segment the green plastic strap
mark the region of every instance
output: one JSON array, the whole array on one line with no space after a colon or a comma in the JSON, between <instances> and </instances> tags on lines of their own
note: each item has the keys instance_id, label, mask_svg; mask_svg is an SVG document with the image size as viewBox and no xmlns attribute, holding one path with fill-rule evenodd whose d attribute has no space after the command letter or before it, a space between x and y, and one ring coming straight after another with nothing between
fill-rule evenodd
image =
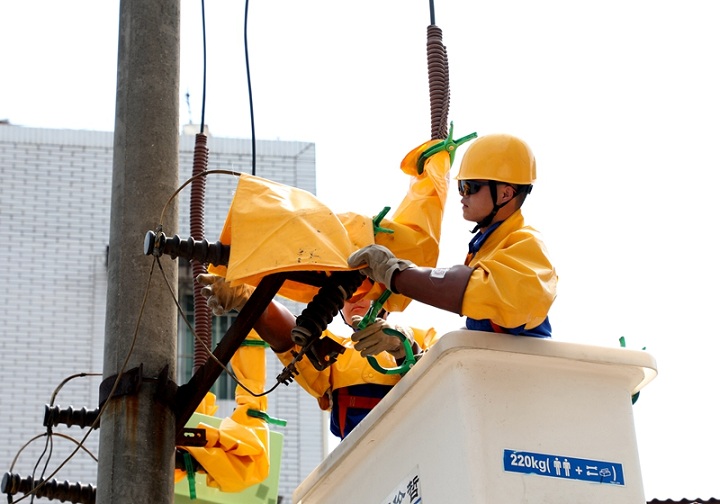
<instances>
[{"instance_id":1,"label":"green plastic strap","mask_svg":"<svg viewBox=\"0 0 720 504\"><path fill-rule=\"evenodd\" d=\"M389 298L392 293L391 289L386 289L383 293L378 299L371 302L370 308L363 318L358 324L358 330L361 330L374 323L385 301Z\"/></svg>"},{"instance_id":2,"label":"green plastic strap","mask_svg":"<svg viewBox=\"0 0 720 504\"><path fill-rule=\"evenodd\" d=\"M457 140L452 139L454 126L451 121L447 138L425 150L419 157L416 168L419 175L423 173L425 162L433 155L444 150L448 152L450 157L450 164L452 165L457 148L464 143L472 139L477 137L477 133L474 132Z\"/></svg>"},{"instance_id":3,"label":"green plastic strap","mask_svg":"<svg viewBox=\"0 0 720 504\"><path fill-rule=\"evenodd\" d=\"M395 336L401 339L405 349L406 357L402 365L394 368L383 368L374 356L367 356L366 358L373 369L384 374L404 374L417 362L412 350L412 346L409 341L403 334L396 330L390 328L382 329L386 334ZM364 317L358 324L358 330L361 330L374 323L385 301L389 298L392 293L391 289L386 289L380 297L372 302L370 308Z\"/></svg>"},{"instance_id":4,"label":"green plastic strap","mask_svg":"<svg viewBox=\"0 0 720 504\"><path fill-rule=\"evenodd\" d=\"M391 207L387 206L377 215L373 219L373 229L374 235L380 233L384 233L393 234L394 232L393 230L381 227L380 224L382 220L389 211Z\"/></svg>"},{"instance_id":5,"label":"green plastic strap","mask_svg":"<svg viewBox=\"0 0 720 504\"><path fill-rule=\"evenodd\" d=\"M269 344L262 340L250 339L245 339L241 344L240 346L256 346L269 347Z\"/></svg>"},{"instance_id":6,"label":"green plastic strap","mask_svg":"<svg viewBox=\"0 0 720 504\"><path fill-rule=\"evenodd\" d=\"M402 333L394 329L386 328L382 332L400 338L403 343L406 357L401 365L393 368L383 368L372 355L366 357L372 368L383 374L406 374L417 361L410 342Z\"/></svg>"},{"instance_id":7,"label":"green plastic strap","mask_svg":"<svg viewBox=\"0 0 720 504\"><path fill-rule=\"evenodd\" d=\"M196 493L196 487L195 474L191 456L188 452L185 452L183 456L185 467L187 474L188 481L189 487L189 496L191 500L195 500L197 498Z\"/></svg>"},{"instance_id":8,"label":"green plastic strap","mask_svg":"<svg viewBox=\"0 0 720 504\"><path fill-rule=\"evenodd\" d=\"M255 418L259 418L265 421L270 424L281 426L287 426L287 421L282 419L274 418L270 416L265 412L253 409L247 409L247 415Z\"/></svg>"}]
</instances>

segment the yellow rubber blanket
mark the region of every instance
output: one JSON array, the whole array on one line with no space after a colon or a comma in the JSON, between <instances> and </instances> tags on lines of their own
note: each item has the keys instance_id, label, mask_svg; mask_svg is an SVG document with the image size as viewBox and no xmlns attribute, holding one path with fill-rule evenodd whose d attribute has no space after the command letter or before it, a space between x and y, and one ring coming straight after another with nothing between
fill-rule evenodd
<instances>
[{"instance_id":1,"label":"yellow rubber blanket","mask_svg":"<svg viewBox=\"0 0 720 504\"><path fill-rule=\"evenodd\" d=\"M233 285L244 283L256 286L264 276L273 273L297 271L330 271L348 270L347 257L357 249L376 242L387 247L399 257L409 260L420 266L436 266L442 219L447 192L450 157L446 151L441 151L426 159L422 174L417 174L417 160L425 150L439 141L435 140L413 149L402 161L400 168L411 176L407 194L389 218L382 220L380 226L394 232L374 234L372 218L355 213L336 214L309 192L251 175L241 176L220 237L221 242L232 247L228 267L210 267L211 272L223 276ZM302 303L310 302L319 288L287 280L277 294ZM403 311L411 300L399 295L392 295L384 306L389 311ZM377 287L377 298L382 291Z\"/></svg>"}]
</instances>

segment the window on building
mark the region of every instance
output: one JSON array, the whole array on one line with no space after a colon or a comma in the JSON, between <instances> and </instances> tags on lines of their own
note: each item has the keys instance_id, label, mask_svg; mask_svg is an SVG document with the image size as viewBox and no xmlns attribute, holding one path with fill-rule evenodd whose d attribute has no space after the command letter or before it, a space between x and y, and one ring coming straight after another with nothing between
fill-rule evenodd
<instances>
[{"instance_id":1,"label":"window on building","mask_svg":"<svg viewBox=\"0 0 720 504\"><path fill-rule=\"evenodd\" d=\"M191 378L193 373L195 344L193 334L190 328L180 315L178 322L177 369L177 380L180 385L187 383ZM209 350L214 350L236 318L236 311L225 315L212 317L212 343ZM214 393L218 400L226 399L235 400L235 382L224 370L210 391ZM181 306L189 323L194 325L194 307L192 291L181 294Z\"/></svg>"}]
</instances>

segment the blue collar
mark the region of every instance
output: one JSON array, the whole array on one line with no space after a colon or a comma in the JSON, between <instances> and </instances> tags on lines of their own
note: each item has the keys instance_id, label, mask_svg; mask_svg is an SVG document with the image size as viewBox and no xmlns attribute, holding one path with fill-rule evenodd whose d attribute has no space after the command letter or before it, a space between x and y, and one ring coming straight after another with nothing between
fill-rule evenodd
<instances>
[{"instance_id":1,"label":"blue collar","mask_svg":"<svg viewBox=\"0 0 720 504\"><path fill-rule=\"evenodd\" d=\"M503 221L495 223L488 227L485 232L479 231L471 240L469 244L469 254L473 254L477 253L482 245L490 235Z\"/></svg>"}]
</instances>

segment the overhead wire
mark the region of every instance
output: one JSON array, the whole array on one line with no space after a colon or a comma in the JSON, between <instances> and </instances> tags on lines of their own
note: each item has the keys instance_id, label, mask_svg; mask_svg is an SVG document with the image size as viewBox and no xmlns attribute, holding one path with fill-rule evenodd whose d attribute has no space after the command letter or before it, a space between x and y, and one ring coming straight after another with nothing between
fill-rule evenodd
<instances>
[{"instance_id":1,"label":"overhead wire","mask_svg":"<svg viewBox=\"0 0 720 504\"><path fill-rule=\"evenodd\" d=\"M193 358L193 373L197 372L207 361L210 356L209 348L212 343L212 315L202 296L202 287L198 282L193 282L194 327L193 336L194 345ZM201 6L203 53L203 74L201 116L201 131L196 137L193 165L193 176L207 171L209 153L207 146L207 137L204 133L206 108L207 76L207 33L205 19L205 4L202 0ZM204 223L205 189L206 178L194 178L192 183L190 207L190 233L193 239L201 241L205 238ZM256 173L256 158L254 114L250 76L248 43L247 37L248 8L249 4L246 0L245 7L244 34L246 70L249 100L252 143L252 175ZM191 261L193 279L207 273L206 265L197 261Z\"/></svg>"},{"instance_id":2,"label":"overhead wire","mask_svg":"<svg viewBox=\"0 0 720 504\"><path fill-rule=\"evenodd\" d=\"M37 461L35 465L31 474L31 478L34 480L37 469L44 457L47 452L47 457L41 473L41 480L44 480L43 476L49 464L50 460L52 456L53 449L52 432L52 427L48 425L47 430L47 435L45 444L44 448ZM30 502L34 502L35 492L32 492Z\"/></svg>"},{"instance_id":3,"label":"overhead wire","mask_svg":"<svg viewBox=\"0 0 720 504\"><path fill-rule=\"evenodd\" d=\"M12 472L22 453L26 448L34 442L39 439L47 436L48 435L47 431L34 436L30 439L19 449L14 458L9 469L10 472ZM73 437L62 433L54 432L53 431L52 436L63 438L71 441L81 448L84 451L94 460L97 462L98 460L97 456L90 451L87 447L81 445L79 441Z\"/></svg>"},{"instance_id":4,"label":"overhead wire","mask_svg":"<svg viewBox=\"0 0 720 504\"><path fill-rule=\"evenodd\" d=\"M201 0L201 12L202 30L203 52L203 68L202 83L201 114L200 133L204 133L205 117L206 88L207 66L207 54L205 14L205 4L204 0Z\"/></svg>"},{"instance_id":5,"label":"overhead wire","mask_svg":"<svg viewBox=\"0 0 720 504\"><path fill-rule=\"evenodd\" d=\"M252 175L256 175L256 138L255 131L254 110L250 70L247 30L249 4L249 0L245 0L244 27L244 48L246 68L246 75L248 92L251 136L251 152L252 158L251 171Z\"/></svg>"},{"instance_id":6,"label":"overhead wire","mask_svg":"<svg viewBox=\"0 0 720 504\"><path fill-rule=\"evenodd\" d=\"M251 391L239 381L229 368L221 363L210 350L211 336L211 320L208 307L202 302L199 286L194 285L195 328L189 321L182 309L177 298L173 296L176 305L195 342L194 357L195 364L193 369L194 373L205 363L208 358L212 358L239 386L249 393L255 396L264 395L275 389L279 382L268 391L258 394ZM204 239L204 232L201 225L197 226L197 221L202 219L202 214L204 206L204 191L205 175L211 172L207 169L207 149L204 149L205 158L202 162L206 165L202 169L198 169L198 146L196 142L196 157L193 176L180 187L172 196L162 211L160 229L166 208L170 201L189 183L193 184L194 190L202 179L202 188L198 188L198 196L191 206L190 220L194 228L193 239ZM256 141L253 98L250 72L248 34L249 0L246 0L244 12L244 50L246 74L248 93L251 136L251 174L256 175ZM207 52L207 33L205 19L205 4L203 0L201 4L203 51L203 81L201 111L201 136L204 132L206 108ZM205 266L193 263L193 277L206 272ZM221 170L213 170L212 173L222 173L240 176L240 173ZM158 263L163 274L162 266Z\"/></svg>"}]
</instances>

